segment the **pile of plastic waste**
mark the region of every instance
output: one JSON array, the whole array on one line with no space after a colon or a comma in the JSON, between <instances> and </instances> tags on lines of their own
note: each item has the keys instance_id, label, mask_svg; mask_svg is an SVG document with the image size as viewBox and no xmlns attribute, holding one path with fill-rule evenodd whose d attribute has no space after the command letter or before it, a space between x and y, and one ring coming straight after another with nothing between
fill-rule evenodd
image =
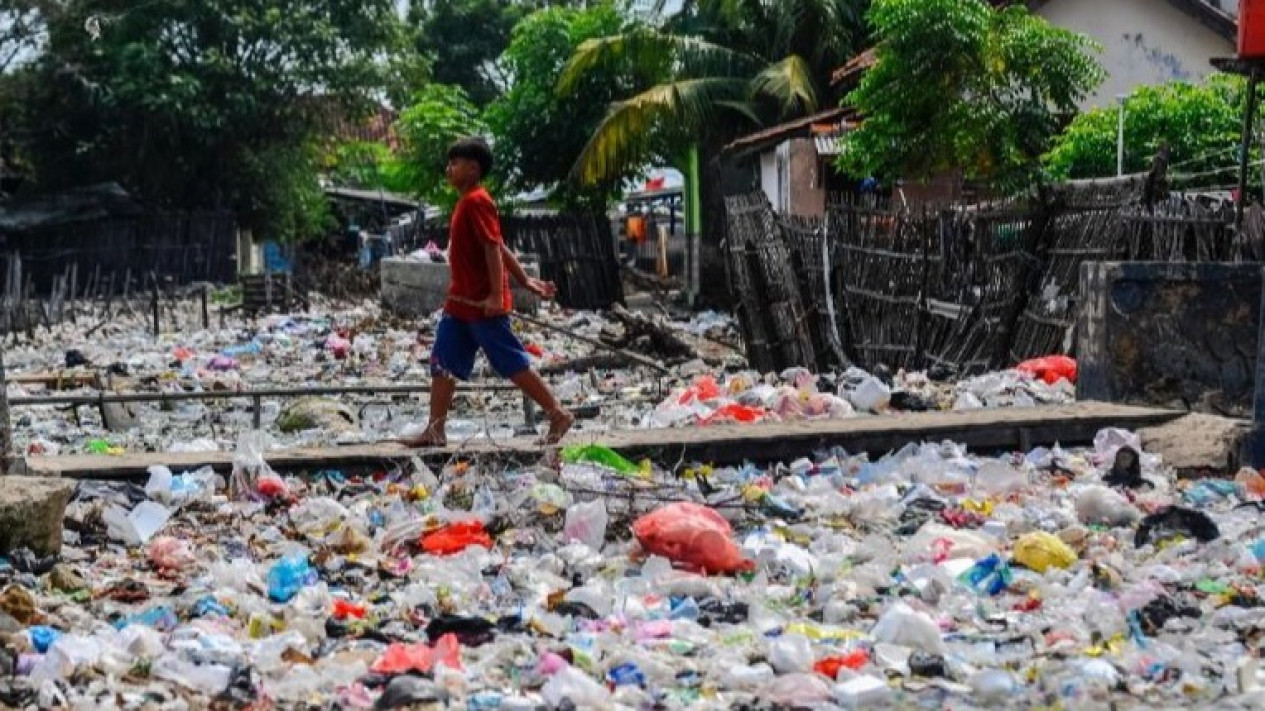
<instances>
[{"instance_id":1,"label":"pile of plastic waste","mask_svg":"<svg viewBox=\"0 0 1265 711\"><path fill-rule=\"evenodd\" d=\"M88 339L71 323L36 332L36 340L5 348L10 377L39 372L52 375L95 374L107 390L129 392L243 392L260 390L426 383L435 320L408 321L389 317L373 302L350 308L317 303L308 314L272 315L202 331L198 314L185 314L180 326L153 337L147 319L122 314ZM858 369L816 375L797 368L778 374L761 374L736 368L730 373L694 360L662 378L630 367L555 373L548 377L560 400L583 415L577 431L592 434L618 429L839 418L885 412L1032 406L1072 401L1074 370L1050 380L1051 369L1017 369L964 379L938 372L866 372ZM13 412L15 442L29 454L117 454L140 451L230 451L240 433L253 429L256 416L281 446L323 446L395 438L426 421L425 395L336 394L316 412L292 413L294 398L263 397L257 414L250 398L126 404L132 421L110 429L96 405L18 407ZM448 425L450 442L485 437L500 439L524 433L525 418L519 394L486 390L463 396ZM535 366L548 369L593 354L592 346L554 331L517 324ZM615 326L598 313L551 310L540 316L591 340ZM673 326L685 336L734 332L733 318L708 311ZM53 391L49 384L10 382L10 397L95 393L91 386ZM695 341L700 352L716 345L699 336ZM732 349L715 347L712 353L735 359ZM484 370L474 385L490 384L494 379ZM336 409L337 418L321 418Z\"/></svg>"},{"instance_id":2,"label":"pile of plastic waste","mask_svg":"<svg viewBox=\"0 0 1265 711\"><path fill-rule=\"evenodd\" d=\"M472 709L1014 707L1260 708L1265 698L1259 660L1265 623L1259 576L1265 552L1265 477L1247 469L1232 481L1179 481L1129 433L1108 430L1087 450L1040 449L999 458L978 457L951 443L913 445L876 460L835 450L768 467L633 462L595 443L564 448L558 463L526 467L454 458L437 471L420 464L360 476L331 471L304 478L281 476L267 465L260 435L244 437L231 476L153 469L145 486L82 483L68 510L60 558L12 551L0 565L0 704L43 708L403 708L430 705Z\"/></svg>"},{"instance_id":3,"label":"pile of plastic waste","mask_svg":"<svg viewBox=\"0 0 1265 711\"><path fill-rule=\"evenodd\" d=\"M872 374L856 367L839 374L816 375L803 368L790 369L777 375L741 372L721 377L702 375L675 389L643 421L644 426L659 427L830 419L894 412L962 410L1064 404L1075 401L1075 362L1064 358L1071 370L1056 371L1034 368L1031 363L1022 363L1014 369L963 379L934 379L928 371Z\"/></svg>"}]
</instances>

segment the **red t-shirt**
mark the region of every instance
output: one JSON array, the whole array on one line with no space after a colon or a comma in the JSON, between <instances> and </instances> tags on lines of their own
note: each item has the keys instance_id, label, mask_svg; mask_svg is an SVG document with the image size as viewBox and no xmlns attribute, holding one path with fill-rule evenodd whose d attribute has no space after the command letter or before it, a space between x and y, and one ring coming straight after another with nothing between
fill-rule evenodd
<instances>
[{"instance_id":1,"label":"red t-shirt","mask_svg":"<svg viewBox=\"0 0 1265 711\"><path fill-rule=\"evenodd\" d=\"M485 188L479 186L469 191L459 199L451 218L448 255L450 266L449 296L482 303L491 293L485 245L493 245L499 248L503 240L497 210L492 198ZM480 307L449 298L445 305L445 313L463 321L475 321L489 317ZM509 285L509 271L503 268L502 274L503 282L504 307L507 312L512 308L512 297Z\"/></svg>"}]
</instances>

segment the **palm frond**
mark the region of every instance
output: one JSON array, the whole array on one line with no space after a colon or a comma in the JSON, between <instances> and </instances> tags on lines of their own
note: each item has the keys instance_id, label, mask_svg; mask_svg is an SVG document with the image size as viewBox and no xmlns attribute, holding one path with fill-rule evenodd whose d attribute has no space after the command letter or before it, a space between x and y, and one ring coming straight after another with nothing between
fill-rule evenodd
<instances>
[{"instance_id":1,"label":"palm frond","mask_svg":"<svg viewBox=\"0 0 1265 711\"><path fill-rule=\"evenodd\" d=\"M807 61L797 55L791 55L761 71L751 82L752 95L768 97L777 103L781 117L810 113L818 108L817 92L815 87L811 69Z\"/></svg>"},{"instance_id":2,"label":"palm frond","mask_svg":"<svg viewBox=\"0 0 1265 711\"><path fill-rule=\"evenodd\" d=\"M748 90L749 83L742 79L714 77L699 79L689 79L658 85L626 100L615 103L586 145L573 170L573 176L586 185L593 185L621 174L629 167L639 165L650 153L656 127L666 125L702 134L718 108L731 108L732 103L740 103Z\"/></svg>"},{"instance_id":3,"label":"palm frond","mask_svg":"<svg viewBox=\"0 0 1265 711\"><path fill-rule=\"evenodd\" d=\"M587 40L580 45L563 70L558 83L558 92L564 95L569 94L584 75L595 67L616 65L643 68L663 62L673 75L699 77L728 77L749 76L763 64L758 57L733 50L700 38L663 33L650 28L639 28L622 34Z\"/></svg>"}]
</instances>

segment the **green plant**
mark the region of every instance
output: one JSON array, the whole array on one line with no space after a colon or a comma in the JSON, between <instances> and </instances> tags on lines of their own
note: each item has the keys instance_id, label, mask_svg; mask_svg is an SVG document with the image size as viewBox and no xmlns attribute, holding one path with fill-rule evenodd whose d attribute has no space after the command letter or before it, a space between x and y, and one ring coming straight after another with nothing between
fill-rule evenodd
<instances>
[{"instance_id":1,"label":"green plant","mask_svg":"<svg viewBox=\"0 0 1265 711\"><path fill-rule=\"evenodd\" d=\"M864 115L863 125L848 136L840 164L849 174L882 178L927 178L947 169L961 169L968 178L989 180L1004 188L1024 187L1038 177L1040 156L1047 151L1062 122L1101 81L1104 73L1093 56L1096 46L1084 36L1052 26L1023 7L1013 6L998 10L983 0L876 0L868 16L876 41L877 62L846 100Z\"/></svg>"},{"instance_id":2,"label":"green plant","mask_svg":"<svg viewBox=\"0 0 1265 711\"><path fill-rule=\"evenodd\" d=\"M1170 161L1176 175L1194 175L1190 180L1178 178L1176 183L1183 187L1223 186L1235 182L1245 97L1245 81L1239 77L1215 74L1201 84L1179 82L1137 88L1124 102L1125 173L1146 171L1163 144L1171 148ZM1044 157L1044 163L1052 178L1060 180L1114 176L1117 170L1117 146L1119 127L1119 106L1111 106L1088 111L1076 117L1055 140L1053 147Z\"/></svg>"},{"instance_id":3,"label":"green plant","mask_svg":"<svg viewBox=\"0 0 1265 711\"><path fill-rule=\"evenodd\" d=\"M456 139L467 136L487 136L489 132L479 110L460 87L432 83L416 93L412 104L401 113L396 126L402 146L399 154L389 165L386 171L388 186L416 196L428 204L449 209L455 204L457 196L446 181L444 170L447 160L447 150Z\"/></svg>"},{"instance_id":4,"label":"green plant","mask_svg":"<svg viewBox=\"0 0 1265 711\"><path fill-rule=\"evenodd\" d=\"M508 91L489 106L485 114L496 140L497 159L504 165L507 186L516 191L526 191L541 186L557 186L553 197L564 206L603 205L622 177L604 181L596 188L582 187L567 179L589 137L605 116L608 105L633 84L635 78L618 68L608 67L587 72L566 97L555 91L556 79L576 49L586 40L619 32L626 24L611 3L601 3L587 9L552 8L532 13L514 28L512 41L499 62L515 78Z\"/></svg>"}]
</instances>

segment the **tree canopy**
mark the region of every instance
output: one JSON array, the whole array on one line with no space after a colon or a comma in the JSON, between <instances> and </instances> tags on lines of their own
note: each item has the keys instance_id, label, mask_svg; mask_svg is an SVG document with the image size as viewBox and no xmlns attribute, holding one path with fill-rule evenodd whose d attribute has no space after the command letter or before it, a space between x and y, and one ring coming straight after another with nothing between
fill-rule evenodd
<instances>
[{"instance_id":1,"label":"tree canopy","mask_svg":"<svg viewBox=\"0 0 1265 711\"><path fill-rule=\"evenodd\" d=\"M1103 73L1094 56L1097 47L1085 36L1057 28L1018 5L997 10L983 0L876 0L867 17L875 33L877 62L846 100L860 110L865 120L860 128L849 135L840 163L849 173L886 179L925 178L947 169L960 168L970 178L989 180L1001 185L1025 185L1037 176L1040 157L1047 151L1063 120L1076 113L1077 105L1102 81Z\"/></svg>"},{"instance_id":2,"label":"tree canopy","mask_svg":"<svg viewBox=\"0 0 1265 711\"><path fill-rule=\"evenodd\" d=\"M1125 172L1147 171L1161 146L1167 144L1171 150L1170 161L1178 175L1194 175L1194 179L1181 181L1183 187L1223 186L1235 182L1238 168L1237 153L1241 137L1245 82L1242 78L1217 73L1201 84L1180 82L1140 87L1124 100ZM1116 175L1119 108L1113 106L1088 111L1077 116L1056 139L1043 162L1054 179L1095 178Z\"/></svg>"},{"instance_id":3,"label":"tree canopy","mask_svg":"<svg viewBox=\"0 0 1265 711\"><path fill-rule=\"evenodd\" d=\"M616 175L594 190L585 190L567 179L589 138L607 112L608 105L637 82L639 77L618 67L604 67L586 73L565 97L555 90L556 79L578 47L587 40L620 32L627 23L611 3L600 3L588 9L552 8L533 13L516 26L512 40L501 61L514 80L507 92L488 107L487 120L496 139L498 159L506 166L508 186L520 192L543 186L557 186L556 199L565 204L601 202L627 172Z\"/></svg>"},{"instance_id":4,"label":"tree canopy","mask_svg":"<svg viewBox=\"0 0 1265 711\"><path fill-rule=\"evenodd\" d=\"M7 79L15 115L12 130L43 189L108 180L117 181L153 205L233 209L245 224L274 237L297 237L318 231L324 222L319 194L316 138L334 122L352 117L385 94L399 65L384 60L401 49L403 36L393 0L274 0L265 4L254 0L154 0L141 4L119 0L70 0L44 4L49 37L43 54Z\"/></svg>"},{"instance_id":5,"label":"tree canopy","mask_svg":"<svg viewBox=\"0 0 1265 711\"><path fill-rule=\"evenodd\" d=\"M870 0L786 0L778 3L759 0L701 0L685 3L683 11L658 27L634 26L621 33L583 42L562 73L558 91L572 96L586 76L594 72L624 71L659 78L652 86L630 92L611 104L609 111L592 134L574 169L577 177L588 185L617 177L655 155L680 155L688 144L700 144L707 156L714 156L724 143L759 127L814 112L827 92L829 74L862 45L865 32L861 17Z\"/></svg>"}]
</instances>

